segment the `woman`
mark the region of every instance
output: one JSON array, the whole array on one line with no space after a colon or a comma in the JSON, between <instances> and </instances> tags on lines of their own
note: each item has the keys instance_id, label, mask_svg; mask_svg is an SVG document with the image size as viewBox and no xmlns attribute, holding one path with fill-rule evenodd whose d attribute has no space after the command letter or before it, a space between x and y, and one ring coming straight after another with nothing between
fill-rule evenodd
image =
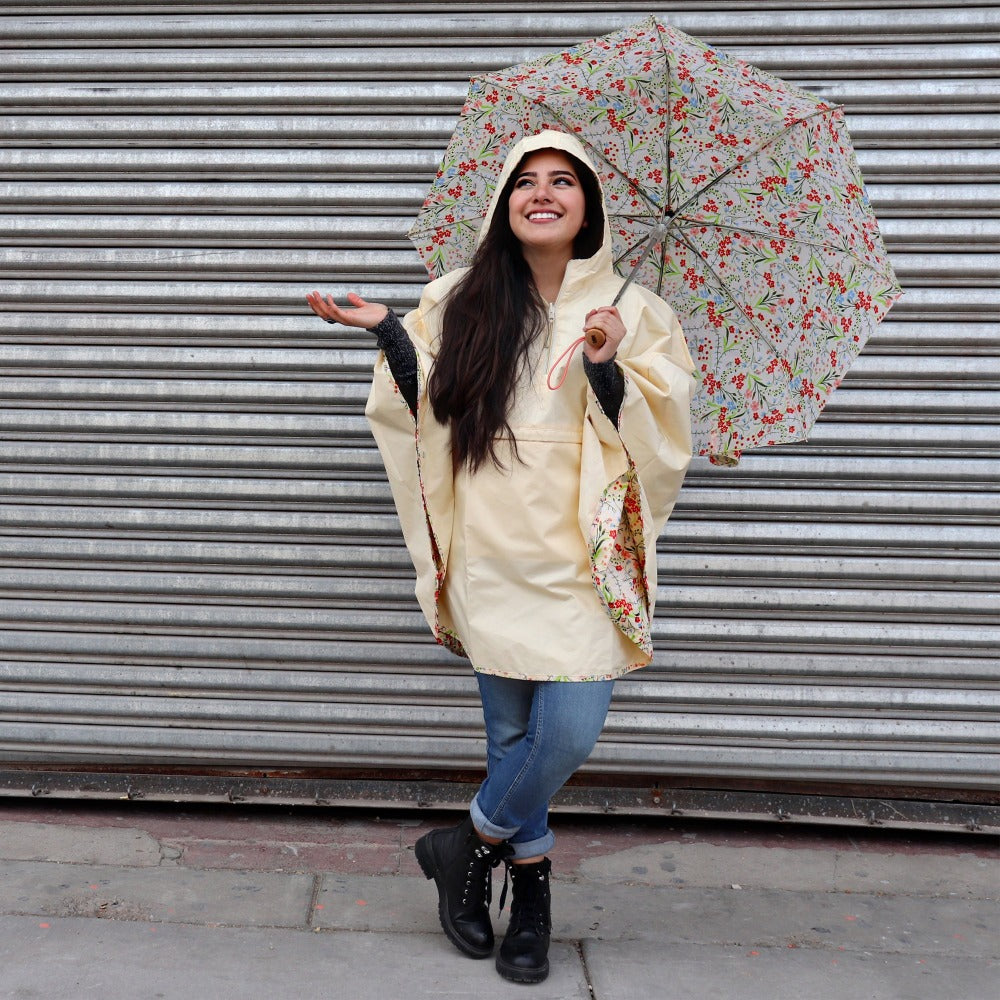
<instances>
[{"instance_id":1,"label":"woman","mask_svg":"<svg viewBox=\"0 0 1000 1000\"><path fill-rule=\"evenodd\" d=\"M490 956L495 941L488 913L492 868L506 862L514 888L510 921L496 961L499 974L512 981L539 982L548 974L550 850L555 840L547 822L549 800L590 754L606 719L615 678L650 662L657 537L675 500L691 455L689 405L693 365L671 308L647 290L630 285L617 308L609 306L623 282L612 270L610 233L598 176L574 136L547 130L520 142L510 151L483 224L473 265L428 283L418 306L401 324L387 308L351 294L347 308L314 291L308 298L313 311L328 321L374 330L380 347L367 413L384 460L417 578L416 595L438 641L471 660L479 684L487 736L487 775L464 822L454 829L433 831L418 840L415 854L427 878L437 881L441 925L456 947L473 958ZM603 346L582 343L583 361L568 351L587 329L601 330Z\"/></svg>"}]
</instances>

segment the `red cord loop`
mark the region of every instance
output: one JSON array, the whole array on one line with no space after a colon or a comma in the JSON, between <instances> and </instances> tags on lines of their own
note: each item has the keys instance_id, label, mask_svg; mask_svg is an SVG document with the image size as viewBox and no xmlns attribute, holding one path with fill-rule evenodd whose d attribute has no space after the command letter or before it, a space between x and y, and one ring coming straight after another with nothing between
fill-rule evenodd
<instances>
[{"instance_id":1,"label":"red cord loop","mask_svg":"<svg viewBox=\"0 0 1000 1000\"><path fill-rule=\"evenodd\" d=\"M548 374L547 381L547 385L550 390L558 390L564 383L568 375L570 363L573 355L577 348L586 341L586 337L580 337L569 346L559 357L553 365ZM565 367L559 380L554 386L552 383L553 374L564 360L566 361Z\"/></svg>"}]
</instances>

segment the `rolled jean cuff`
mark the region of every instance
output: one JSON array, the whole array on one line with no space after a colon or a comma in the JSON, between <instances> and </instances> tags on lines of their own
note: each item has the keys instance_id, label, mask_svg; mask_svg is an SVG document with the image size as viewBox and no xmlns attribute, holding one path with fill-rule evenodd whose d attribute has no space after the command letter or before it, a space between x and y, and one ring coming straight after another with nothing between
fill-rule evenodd
<instances>
[{"instance_id":1,"label":"rolled jean cuff","mask_svg":"<svg viewBox=\"0 0 1000 1000\"><path fill-rule=\"evenodd\" d=\"M473 799L470 808L470 814L476 829L481 833L489 837L500 838L507 841L513 849L513 859L528 858L546 854L551 850L555 842L555 836L549 828L542 836L529 841L519 842L510 840L518 833L518 828L504 828L490 822L480 808L477 799Z\"/></svg>"}]
</instances>

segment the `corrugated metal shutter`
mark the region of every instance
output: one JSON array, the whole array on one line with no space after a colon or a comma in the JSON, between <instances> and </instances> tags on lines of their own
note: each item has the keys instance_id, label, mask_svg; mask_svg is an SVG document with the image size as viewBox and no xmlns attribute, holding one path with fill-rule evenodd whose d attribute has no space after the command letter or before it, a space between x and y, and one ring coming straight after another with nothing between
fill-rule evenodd
<instances>
[{"instance_id":1,"label":"corrugated metal shutter","mask_svg":"<svg viewBox=\"0 0 1000 1000\"><path fill-rule=\"evenodd\" d=\"M399 770L439 773L481 761L478 705L467 665L432 645L412 597L412 577L385 480L362 414L373 354L369 340L313 321L302 300L308 289L355 290L404 310L415 302L425 274L404 234L422 199L465 93L466 77L637 21L649 11L618 3L332 4L188 4L12 3L0 19L0 296L4 309L0 364L0 763ZM756 2L676 3L671 23L843 104L905 294L863 355L806 444L749 455L729 472L696 461L662 542L656 666L624 681L590 770L709 781L731 788L754 781L982 789L997 788L1000 535L998 494L1000 167L1000 4Z\"/></svg>"}]
</instances>

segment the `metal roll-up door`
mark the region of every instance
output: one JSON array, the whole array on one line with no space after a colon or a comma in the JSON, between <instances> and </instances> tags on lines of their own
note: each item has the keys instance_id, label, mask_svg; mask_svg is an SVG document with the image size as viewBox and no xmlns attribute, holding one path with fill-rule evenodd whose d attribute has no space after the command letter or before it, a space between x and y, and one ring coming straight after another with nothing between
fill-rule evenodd
<instances>
[{"instance_id":1,"label":"metal roll-up door","mask_svg":"<svg viewBox=\"0 0 1000 1000\"><path fill-rule=\"evenodd\" d=\"M314 321L302 298L309 289L357 290L402 312L414 305L426 274L404 235L426 192L472 75L637 22L650 11L623 4L114 4L9 3L0 17L0 378L0 786L18 790L52 770L455 778L482 762L478 701L468 665L433 645L412 596L412 574L382 469L362 414L374 356L369 338ZM661 542L655 665L620 682L608 727L586 771L659 787L838 789L997 802L1000 749L999 455L1000 4L734 2L677 4L663 15L680 28L843 105L905 295L870 342L806 443L749 454L731 471L696 460Z\"/></svg>"}]
</instances>

